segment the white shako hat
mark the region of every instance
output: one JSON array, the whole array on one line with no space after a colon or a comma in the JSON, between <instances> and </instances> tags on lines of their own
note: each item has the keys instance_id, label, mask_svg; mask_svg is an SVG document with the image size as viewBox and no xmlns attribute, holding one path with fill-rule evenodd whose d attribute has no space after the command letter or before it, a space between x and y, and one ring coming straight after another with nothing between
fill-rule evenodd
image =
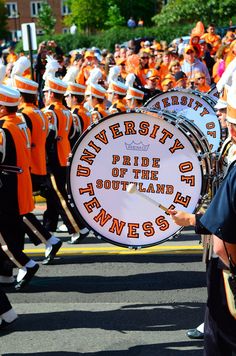
<instances>
[{"instance_id":1,"label":"white shako hat","mask_svg":"<svg viewBox=\"0 0 236 356\"><path fill-rule=\"evenodd\" d=\"M0 105L5 106L11 106L9 107L18 106L19 104L19 102L20 94L18 90L8 87L4 85L0 84Z\"/></svg>"},{"instance_id":2,"label":"white shako hat","mask_svg":"<svg viewBox=\"0 0 236 356\"><path fill-rule=\"evenodd\" d=\"M65 94L66 90L67 90L68 84L64 82L58 78L49 76L46 80L45 85L43 91L50 91L61 94Z\"/></svg>"},{"instance_id":3,"label":"white shako hat","mask_svg":"<svg viewBox=\"0 0 236 356\"><path fill-rule=\"evenodd\" d=\"M13 84L20 92L25 93L33 94L37 94L39 85L38 83L32 80L21 76L15 75L13 79Z\"/></svg>"}]
</instances>

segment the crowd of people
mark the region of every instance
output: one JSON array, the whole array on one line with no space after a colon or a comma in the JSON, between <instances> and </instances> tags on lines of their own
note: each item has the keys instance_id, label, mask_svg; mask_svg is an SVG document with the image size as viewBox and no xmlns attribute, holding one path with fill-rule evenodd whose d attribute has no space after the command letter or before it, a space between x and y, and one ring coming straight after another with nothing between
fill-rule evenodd
<instances>
[{"instance_id":1,"label":"crowd of people","mask_svg":"<svg viewBox=\"0 0 236 356\"><path fill-rule=\"evenodd\" d=\"M23 253L25 233L36 245L42 242L45 246L44 264L50 264L63 244L55 235L60 215L70 238L69 243L74 244L78 243L90 233L89 229L79 220L68 199L66 184L67 160L73 146L79 137L92 123L111 114L139 108L148 100L157 94L176 88L196 90L207 94L212 85L216 85L221 96L216 105L216 110L222 125L222 130L226 128L226 118L230 123L231 144L234 144L236 118L234 104L228 104L222 93L226 91L227 85L236 84L232 74L236 67L234 59L236 55L236 34L229 30L223 39L216 34L214 25L210 24L205 32L203 24L199 21L192 30L189 43L185 45L181 39L168 47L165 42L150 41L146 40L137 44L134 40L130 40L127 46L116 44L113 53L105 49L91 48L74 49L66 56L54 40L40 43L34 66L34 75L32 79L30 60L23 54L17 54L12 46L2 57L2 63L0 67L0 204L0 284L8 285L15 283L15 288L19 291L26 286L37 272L40 265ZM4 292L0 290L0 329L12 323L17 317ZM34 205L33 196L39 194L46 198L46 207L42 224L33 213ZM208 307L206 355L226 355L226 353L211 353L209 345L213 341L210 315L214 318L211 308ZM191 221L192 226L196 224L195 216L187 217L179 212L175 211L170 213L176 223L186 225ZM213 339L217 346L227 343L227 350L236 350L236 334L232 332L230 342L226 341L223 332L220 339ZM204 222L207 232L216 233L215 229ZM229 316L226 320L235 329L235 321ZM18 268L16 283L13 274L13 268ZM222 319L213 327L220 331ZM236 243L234 238L225 241L230 245ZM222 261L227 265L227 258ZM233 204L232 211L236 210ZM220 238L225 239L224 234Z\"/></svg>"}]
</instances>

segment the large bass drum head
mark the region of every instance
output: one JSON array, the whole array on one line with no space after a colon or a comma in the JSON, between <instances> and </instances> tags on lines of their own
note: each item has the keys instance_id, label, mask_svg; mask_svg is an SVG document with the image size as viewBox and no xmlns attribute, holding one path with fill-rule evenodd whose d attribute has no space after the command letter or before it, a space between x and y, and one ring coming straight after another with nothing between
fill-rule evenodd
<instances>
[{"instance_id":1,"label":"large bass drum head","mask_svg":"<svg viewBox=\"0 0 236 356\"><path fill-rule=\"evenodd\" d=\"M203 176L201 158L194 145L189 139L187 134L183 132L176 125L176 121L156 113L133 112L112 115L100 121L81 136L74 149L69 161L68 180L68 187L71 203L87 226L94 230L96 234L117 245L136 248L149 246L161 243L177 233L181 229L172 220L168 214L155 205L157 201L168 208L171 207L194 213L203 193ZM153 202L148 201L138 194L126 192L130 183L135 183L139 192L151 198Z\"/></svg>"}]
</instances>

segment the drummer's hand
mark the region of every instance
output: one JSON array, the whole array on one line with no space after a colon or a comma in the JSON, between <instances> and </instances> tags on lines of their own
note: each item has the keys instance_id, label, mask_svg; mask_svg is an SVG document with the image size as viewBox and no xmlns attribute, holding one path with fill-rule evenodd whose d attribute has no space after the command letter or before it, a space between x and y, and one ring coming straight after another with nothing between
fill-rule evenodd
<instances>
[{"instance_id":1,"label":"drummer's hand","mask_svg":"<svg viewBox=\"0 0 236 356\"><path fill-rule=\"evenodd\" d=\"M168 212L171 216L173 220L177 225L182 226L195 226L196 222L195 214L193 214L186 212L183 211L171 210L169 208Z\"/></svg>"}]
</instances>

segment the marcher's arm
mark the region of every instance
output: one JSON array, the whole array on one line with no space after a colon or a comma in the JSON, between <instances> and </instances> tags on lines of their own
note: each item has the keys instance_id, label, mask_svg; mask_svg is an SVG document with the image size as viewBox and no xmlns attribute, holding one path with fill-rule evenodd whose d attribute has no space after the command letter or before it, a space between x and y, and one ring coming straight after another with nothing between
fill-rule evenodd
<instances>
[{"instance_id":1,"label":"marcher's arm","mask_svg":"<svg viewBox=\"0 0 236 356\"><path fill-rule=\"evenodd\" d=\"M224 247L224 242L219 238L217 236L213 235L214 249L214 251L220 258L224 263L227 266L229 266L229 261L228 256L232 256L231 257L232 261L236 266L236 245L225 242L225 246ZM227 248L227 253L226 251ZM226 250L225 248L226 246ZM228 255L227 254L228 252Z\"/></svg>"},{"instance_id":2,"label":"marcher's arm","mask_svg":"<svg viewBox=\"0 0 236 356\"><path fill-rule=\"evenodd\" d=\"M201 224L200 220L202 216L202 214L192 214L187 212L172 210L168 210L168 212L171 216L173 220L177 225L182 226L194 226L195 228L195 233L198 234L210 234L210 232Z\"/></svg>"}]
</instances>

